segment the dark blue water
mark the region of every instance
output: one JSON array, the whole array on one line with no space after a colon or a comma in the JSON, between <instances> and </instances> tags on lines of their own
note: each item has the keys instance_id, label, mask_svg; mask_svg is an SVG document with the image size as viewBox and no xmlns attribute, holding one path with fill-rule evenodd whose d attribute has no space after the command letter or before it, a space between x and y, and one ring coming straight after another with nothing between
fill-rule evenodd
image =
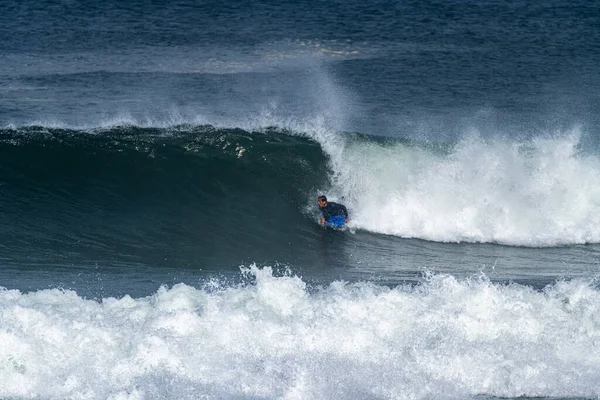
<instances>
[{"instance_id":1,"label":"dark blue water","mask_svg":"<svg viewBox=\"0 0 600 400\"><path fill-rule=\"evenodd\" d=\"M66 1L6 2L0 8L0 282L0 380L1 398L452 398L495 397L596 398L599 394L600 333L598 280L600 252L600 153L598 137L600 122L600 3L571 1L317 2ZM345 231L320 228L316 197L320 193L348 206L352 222Z\"/></svg>"}]
</instances>

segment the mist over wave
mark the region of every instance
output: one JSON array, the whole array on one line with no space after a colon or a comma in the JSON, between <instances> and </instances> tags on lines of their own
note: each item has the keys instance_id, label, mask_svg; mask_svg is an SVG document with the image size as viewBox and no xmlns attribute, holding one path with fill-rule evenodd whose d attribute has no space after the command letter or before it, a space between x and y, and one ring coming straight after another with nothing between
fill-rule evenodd
<instances>
[{"instance_id":1,"label":"mist over wave","mask_svg":"<svg viewBox=\"0 0 600 400\"><path fill-rule=\"evenodd\" d=\"M74 291L44 290L25 294L15 290L0 290L0 397L141 399L151 397L196 398L199 393L212 398L357 398L461 398L480 395L508 397L592 397L600 394L599 356L600 298L596 283L583 281L557 282L538 292L524 286L492 284L483 277L461 280L445 275L431 275L418 286L383 287L370 283L349 284L338 281L323 287L310 287L298 276L274 274L271 268L243 268L247 283L236 285L211 280L198 289L181 283L144 298L107 298L97 301L80 298Z\"/></svg>"}]
</instances>

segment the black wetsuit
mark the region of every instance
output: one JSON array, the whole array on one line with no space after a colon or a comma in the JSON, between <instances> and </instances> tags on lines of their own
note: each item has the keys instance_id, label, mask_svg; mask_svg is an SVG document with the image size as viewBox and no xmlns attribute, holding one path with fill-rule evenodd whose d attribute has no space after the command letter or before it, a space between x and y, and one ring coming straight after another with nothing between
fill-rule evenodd
<instances>
[{"instance_id":1,"label":"black wetsuit","mask_svg":"<svg viewBox=\"0 0 600 400\"><path fill-rule=\"evenodd\" d=\"M329 221L330 218L336 216L343 216L348 219L348 213L346 208L344 205L332 202L327 202L326 206L320 209L326 221Z\"/></svg>"}]
</instances>

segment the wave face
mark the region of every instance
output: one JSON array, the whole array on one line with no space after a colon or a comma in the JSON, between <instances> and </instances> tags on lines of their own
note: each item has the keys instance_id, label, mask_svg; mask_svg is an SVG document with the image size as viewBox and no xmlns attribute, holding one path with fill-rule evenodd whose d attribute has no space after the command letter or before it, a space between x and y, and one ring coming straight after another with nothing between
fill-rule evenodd
<instances>
[{"instance_id":1,"label":"wave face","mask_svg":"<svg viewBox=\"0 0 600 400\"><path fill-rule=\"evenodd\" d=\"M193 252L188 259L193 259L197 254L228 253L234 261L253 256L253 250L267 243L274 249L281 249L292 239L280 231L288 225L313 224L301 213L308 195L327 180L326 159L317 144L307 139L268 130L254 133L237 129L219 129L203 126L180 126L167 129L124 127L87 131L33 127L2 132L0 150L3 202L5 206L1 217L6 235L3 245L11 251L32 254L61 250L69 262L77 262L79 253L85 253L88 258L111 253L115 263L134 258L136 254L151 255L154 261L164 260L166 252L180 253ZM46 262L56 262L56 256L42 257Z\"/></svg>"},{"instance_id":2,"label":"wave face","mask_svg":"<svg viewBox=\"0 0 600 400\"><path fill-rule=\"evenodd\" d=\"M452 143L434 145L316 129L295 130L286 128L228 129L211 126L181 125L161 129L130 126L85 130L34 127L2 130L0 142L2 193L6 204L2 225L16 227L40 240L52 240L52 232L72 231L78 240L90 240L89 231L107 235L118 241L164 242L174 230L211 246L213 237L231 244L247 243L247 236L257 237L248 246L276 241L291 226L312 227L319 217L313 200L319 192L348 205L355 229L442 242L488 242L522 246L549 246L600 242L600 160L597 154L583 151L578 133L526 140L486 139L474 134Z\"/></svg>"},{"instance_id":3,"label":"wave face","mask_svg":"<svg viewBox=\"0 0 600 400\"><path fill-rule=\"evenodd\" d=\"M270 268L244 268L247 283L232 286L213 281L198 289L181 283L144 298L106 298L100 301L85 300L72 291L45 290L24 294L15 290L0 290L0 396L4 398L100 398L115 399L172 398L251 398L316 399L339 398L355 399L378 398L464 398L486 396L515 397L594 397L600 394L600 337L600 294L594 285L583 281L557 282L540 292L521 285L495 285L484 279L460 281L448 275L430 276L422 285L390 288L368 283L347 284L336 281L325 287L311 288L297 276L274 276Z\"/></svg>"},{"instance_id":4,"label":"wave face","mask_svg":"<svg viewBox=\"0 0 600 400\"><path fill-rule=\"evenodd\" d=\"M130 203L136 199L151 198L154 203L165 203L173 198L181 201L173 203L182 206L193 205L188 211L198 208L204 211L211 210L220 202L228 201L230 196L240 201L241 192L250 191L243 199L250 206L266 200L276 192L282 197L289 197L293 203L303 191L320 184L327 175L325 158L315 142L272 128L266 128L259 132L252 132L239 129L218 129L211 126L178 126L167 128L146 128L127 126L85 131L68 129L36 127L0 131L0 144L2 153L3 183L7 193L13 196L15 201L26 201L36 190L57 201L84 203L82 207L98 205L106 200ZM223 211L238 212L237 208L224 205Z\"/></svg>"}]
</instances>

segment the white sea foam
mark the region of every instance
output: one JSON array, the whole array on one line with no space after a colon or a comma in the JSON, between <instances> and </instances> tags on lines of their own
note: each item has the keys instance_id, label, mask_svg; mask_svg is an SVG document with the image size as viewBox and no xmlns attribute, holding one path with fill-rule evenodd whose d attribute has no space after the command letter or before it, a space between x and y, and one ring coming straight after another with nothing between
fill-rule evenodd
<instances>
[{"instance_id":1,"label":"white sea foam","mask_svg":"<svg viewBox=\"0 0 600 400\"><path fill-rule=\"evenodd\" d=\"M83 299L72 291L42 290L26 294L13 290L0 290L0 398L96 399L199 398L365 399L374 398L398 399L461 398L479 396L600 396L600 294L593 283L581 281L558 282L541 292L519 285L496 285L483 278L460 281L450 276L434 275L416 287L387 288L369 283L346 284L338 281L326 287L309 289L298 276L274 276L270 268L249 268L253 283L239 286L213 285L199 289L180 284L145 298L106 298L99 302Z\"/></svg>"},{"instance_id":2,"label":"white sea foam","mask_svg":"<svg viewBox=\"0 0 600 400\"><path fill-rule=\"evenodd\" d=\"M442 153L398 143L385 145L366 141L347 142L332 154L334 176L333 198L345 198L352 210L354 225L359 228L382 233L440 241L494 242L513 245L542 246L600 242L600 182L596 179L600 172L600 158L595 154L583 154L578 151L579 134L575 132L567 135L522 141L510 141L502 139L483 139L477 135L467 136L448 153Z\"/></svg>"}]
</instances>

